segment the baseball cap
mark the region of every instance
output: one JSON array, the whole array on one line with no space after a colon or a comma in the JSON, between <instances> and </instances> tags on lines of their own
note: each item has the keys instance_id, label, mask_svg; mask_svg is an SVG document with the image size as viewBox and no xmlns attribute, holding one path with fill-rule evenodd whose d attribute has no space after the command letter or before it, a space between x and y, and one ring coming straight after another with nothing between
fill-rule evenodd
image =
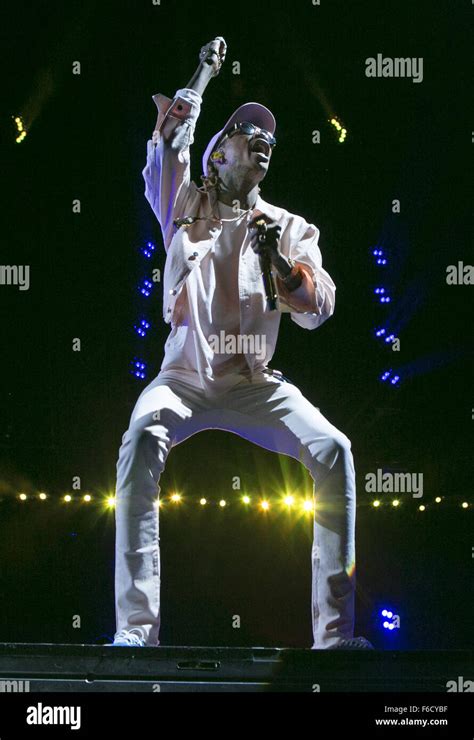
<instances>
[{"instance_id":1,"label":"baseball cap","mask_svg":"<svg viewBox=\"0 0 474 740\"><path fill-rule=\"evenodd\" d=\"M214 150L217 144L225 132L236 123L248 122L268 131L273 135L276 128L276 121L271 111L261 104L254 102L250 102L242 105L236 110L228 120L222 130L213 136L207 146L202 159L202 170L204 175L207 175L207 165L209 157Z\"/></svg>"}]
</instances>

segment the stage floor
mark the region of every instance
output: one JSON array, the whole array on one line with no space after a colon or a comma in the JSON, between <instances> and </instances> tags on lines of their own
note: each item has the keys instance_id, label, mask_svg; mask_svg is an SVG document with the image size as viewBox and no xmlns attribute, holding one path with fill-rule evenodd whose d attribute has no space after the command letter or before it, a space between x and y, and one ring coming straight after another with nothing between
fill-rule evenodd
<instances>
[{"instance_id":1,"label":"stage floor","mask_svg":"<svg viewBox=\"0 0 474 740\"><path fill-rule=\"evenodd\" d=\"M463 678L468 681L472 672L474 651L423 651L319 650L257 647L247 648L165 646L142 648L79 644L0 643L0 690L4 692L94 692L129 691L196 692L204 691L241 692L445 692L452 690L463 691Z\"/></svg>"}]
</instances>

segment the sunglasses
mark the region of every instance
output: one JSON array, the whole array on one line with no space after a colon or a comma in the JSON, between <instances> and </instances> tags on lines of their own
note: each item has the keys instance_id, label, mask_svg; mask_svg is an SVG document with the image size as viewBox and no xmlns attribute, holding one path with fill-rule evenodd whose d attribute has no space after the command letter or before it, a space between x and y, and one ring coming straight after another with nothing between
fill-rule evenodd
<instances>
[{"instance_id":1,"label":"sunglasses","mask_svg":"<svg viewBox=\"0 0 474 740\"><path fill-rule=\"evenodd\" d=\"M268 142L272 149L276 146L276 139L269 131L260 128L249 122L241 122L233 125L225 134L226 138L231 138L234 134L239 133L246 135L251 135L258 134Z\"/></svg>"}]
</instances>

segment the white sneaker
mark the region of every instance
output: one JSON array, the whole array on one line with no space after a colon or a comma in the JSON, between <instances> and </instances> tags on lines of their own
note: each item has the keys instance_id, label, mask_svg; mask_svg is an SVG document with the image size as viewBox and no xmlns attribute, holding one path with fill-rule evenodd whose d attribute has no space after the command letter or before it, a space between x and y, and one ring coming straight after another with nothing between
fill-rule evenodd
<instances>
[{"instance_id":1,"label":"white sneaker","mask_svg":"<svg viewBox=\"0 0 474 740\"><path fill-rule=\"evenodd\" d=\"M107 643L106 646L122 646L145 647L146 645L145 641L143 638L143 634L140 630L131 628L131 630L123 629L115 633L113 643Z\"/></svg>"},{"instance_id":2,"label":"white sneaker","mask_svg":"<svg viewBox=\"0 0 474 740\"><path fill-rule=\"evenodd\" d=\"M373 650L374 646L363 636L357 637L344 639L335 645L329 647L329 649L348 649L352 650L369 649Z\"/></svg>"}]
</instances>

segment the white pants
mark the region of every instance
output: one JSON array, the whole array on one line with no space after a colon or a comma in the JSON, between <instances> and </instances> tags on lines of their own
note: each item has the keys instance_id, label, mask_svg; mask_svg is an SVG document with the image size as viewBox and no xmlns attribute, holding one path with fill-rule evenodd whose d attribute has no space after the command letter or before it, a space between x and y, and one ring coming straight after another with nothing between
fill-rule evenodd
<instances>
[{"instance_id":1,"label":"white pants","mask_svg":"<svg viewBox=\"0 0 474 740\"><path fill-rule=\"evenodd\" d=\"M230 431L269 450L298 459L305 465L313 478L315 510L312 554L312 604L313 648L327 648L353 636L354 622L355 558L355 474L349 439L329 422L302 394L293 383L260 372L220 395L206 393L198 386L158 376L143 390L132 413L129 427L123 436L117 464L115 598L117 630L140 629L148 646L159 645L160 613L160 568L158 495L160 490L159 480L171 448L201 430L218 429Z\"/></svg>"}]
</instances>

